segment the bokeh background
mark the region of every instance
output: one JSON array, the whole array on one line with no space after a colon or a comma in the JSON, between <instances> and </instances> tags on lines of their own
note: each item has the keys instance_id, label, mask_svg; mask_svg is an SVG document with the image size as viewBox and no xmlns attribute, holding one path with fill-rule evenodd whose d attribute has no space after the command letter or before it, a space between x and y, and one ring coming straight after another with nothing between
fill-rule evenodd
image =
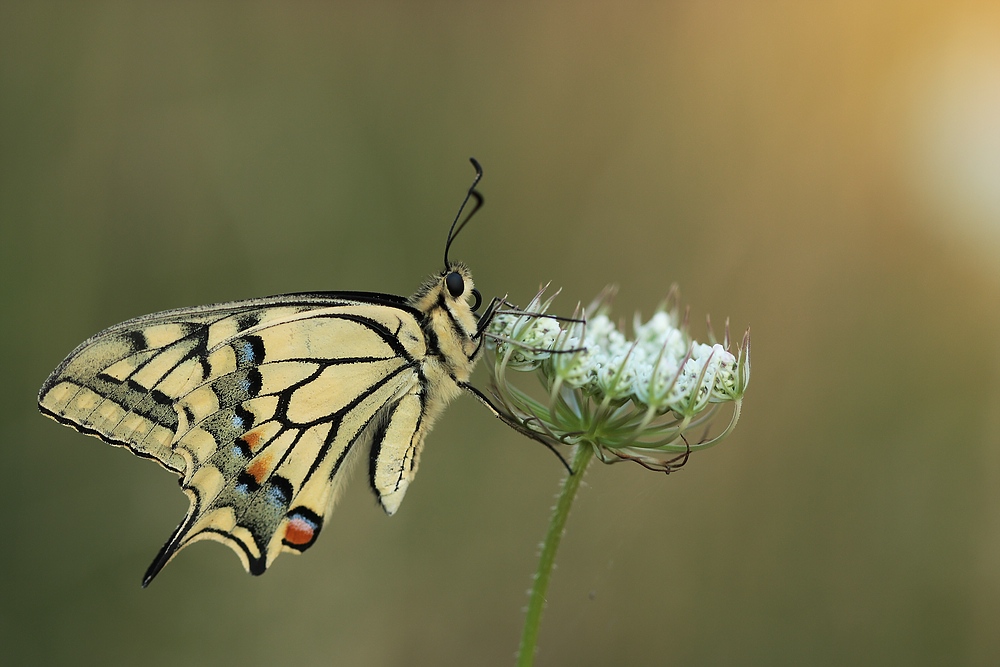
<instances>
[{"instance_id":1,"label":"bokeh background","mask_svg":"<svg viewBox=\"0 0 1000 667\"><path fill-rule=\"evenodd\" d=\"M563 470L547 451L506 429L470 398L459 399L436 427L401 512L389 520L377 509L363 479L356 479L313 549L301 557L283 556L263 578L247 577L229 549L207 542L187 550L145 591L139 577L187 508L172 476L150 463L41 418L34 394L47 373L82 339L125 318L168 308L292 291L353 288L407 294L439 266L446 228L471 177L470 154L484 163L487 206L454 246L453 256L471 263L481 291L525 303L542 281L562 286L565 313L612 281L621 286L616 313L647 312L678 281L695 320L730 317L737 332L752 324L754 372L741 423L730 439L668 478L628 464L592 467L570 521L542 626L539 665L987 665L1000 663L1000 16L995 3L889 0L872 2L454 3L0 3L0 270L2 295L0 649L6 664L175 664L510 665L537 551Z\"/></svg>"}]
</instances>

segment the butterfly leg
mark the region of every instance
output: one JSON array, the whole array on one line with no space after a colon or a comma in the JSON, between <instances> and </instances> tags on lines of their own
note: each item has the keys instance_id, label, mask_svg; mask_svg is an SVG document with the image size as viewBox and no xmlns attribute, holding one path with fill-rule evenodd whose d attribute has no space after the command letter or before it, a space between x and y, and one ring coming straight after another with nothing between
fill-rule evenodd
<instances>
[{"instance_id":1,"label":"butterfly leg","mask_svg":"<svg viewBox=\"0 0 1000 667\"><path fill-rule=\"evenodd\" d=\"M462 382L458 382L459 386L473 395L491 411L495 417L518 432L527 437L539 442L548 448L560 461L572 475L572 469L569 463L563 455L548 441L543 438L538 434L524 427L499 410L490 400L488 397L475 387L468 383Z\"/></svg>"},{"instance_id":2,"label":"butterfly leg","mask_svg":"<svg viewBox=\"0 0 1000 667\"><path fill-rule=\"evenodd\" d=\"M497 312L506 302L506 298L497 297L493 297L482 314L478 319L477 329L471 338L476 339L482 339L483 335L491 324Z\"/></svg>"}]
</instances>

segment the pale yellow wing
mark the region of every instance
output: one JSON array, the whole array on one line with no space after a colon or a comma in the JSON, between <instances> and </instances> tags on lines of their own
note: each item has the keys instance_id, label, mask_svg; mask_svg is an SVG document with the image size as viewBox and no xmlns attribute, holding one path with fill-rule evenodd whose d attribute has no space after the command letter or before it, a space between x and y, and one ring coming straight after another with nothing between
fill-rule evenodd
<instances>
[{"instance_id":1,"label":"pale yellow wing","mask_svg":"<svg viewBox=\"0 0 1000 667\"><path fill-rule=\"evenodd\" d=\"M262 573L283 549L297 552L308 548L315 540L342 484L344 464L371 445L372 483L389 514L396 510L415 468L429 389L419 369L427 351L418 313L397 297L351 293L286 296L172 311L135 319L104 331L77 348L48 378L38 396L41 410L55 419L149 458L182 475L181 485L192 503L187 515L150 567L145 584L184 546L201 539L214 539L231 546L251 573Z\"/></svg>"}]
</instances>

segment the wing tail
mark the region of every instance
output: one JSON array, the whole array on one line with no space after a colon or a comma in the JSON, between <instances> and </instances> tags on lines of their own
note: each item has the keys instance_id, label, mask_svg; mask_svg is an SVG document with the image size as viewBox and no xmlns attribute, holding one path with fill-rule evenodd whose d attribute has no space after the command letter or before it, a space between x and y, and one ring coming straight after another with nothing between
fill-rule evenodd
<instances>
[{"instance_id":1,"label":"wing tail","mask_svg":"<svg viewBox=\"0 0 1000 667\"><path fill-rule=\"evenodd\" d=\"M177 527L155 557L143 576L142 583L142 588L146 588L163 568L182 547L182 541L190 526L192 515L189 514Z\"/></svg>"}]
</instances>

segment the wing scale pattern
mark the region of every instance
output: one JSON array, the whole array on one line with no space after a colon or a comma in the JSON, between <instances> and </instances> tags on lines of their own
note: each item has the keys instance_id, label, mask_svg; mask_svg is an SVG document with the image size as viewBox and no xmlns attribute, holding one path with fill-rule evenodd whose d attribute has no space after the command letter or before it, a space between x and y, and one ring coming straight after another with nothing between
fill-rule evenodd
<instances>
[{"instance_id":1,"label":"wing scale pattern","mask_svg":"<svg viewBox=\"0 0 1000 667\"><path fill-rule=\"evenodd\" d=\"M313 544L342 485L338 473L358 450L371 446L371 481L387 512L394 513L415 470L428 419L422 363L428 352L418 312L397 296L317 293L286 296L172 311L128 321L94 336L75 350L51 375L39 392L40 409L57 420L152 459L182 476L180 483L191 503L188 513L147 570L144 585L184 546L202 539L214 539L231 546L251 573L262 573L282 551L301 552Z\"/></svg>"}]
</instances>

